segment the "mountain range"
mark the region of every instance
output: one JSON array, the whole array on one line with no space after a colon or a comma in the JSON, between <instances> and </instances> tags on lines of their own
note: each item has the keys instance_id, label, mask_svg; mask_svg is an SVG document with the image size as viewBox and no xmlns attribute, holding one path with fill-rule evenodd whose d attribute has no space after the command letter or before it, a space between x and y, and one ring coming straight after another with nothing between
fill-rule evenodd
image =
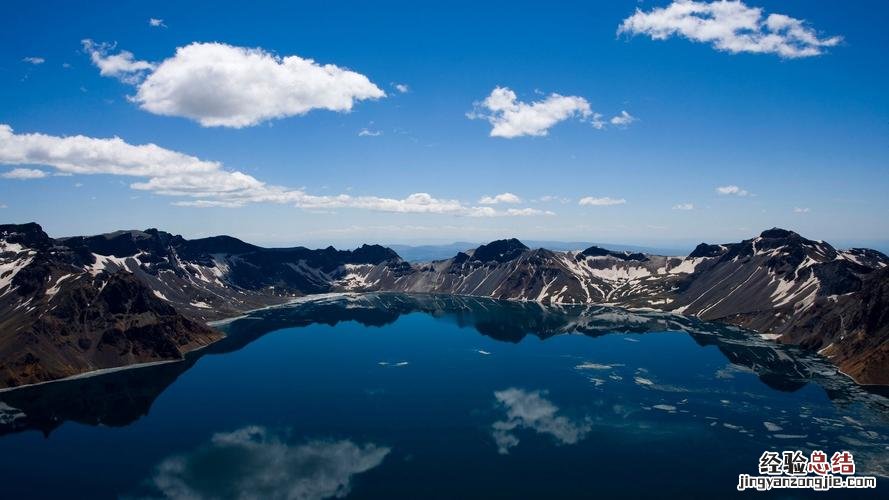
<instances>
[{"instance_id":1,"label":"mountain range","mask_svg":"<svg viewBox=\"0 0 889 500\"><path fill-rule=\"evenodd\" d=\"M354 250L291 248L262 248L225 235L191 240L158 230L120 231L95 236L50 238L37 223L0 226L0 387L16 387L140 363L170 362L219 340L223 335L207 324L259 308L286 303L308 295L336 292L393 292L474 296L547 304L592 304L657 310L740 326L757 332L766 340L797 345L819 353L861 384L889 384L889 256L870 249L839 250L822 241L809 240L792 231L775 228L738 243L700 244L685 258L606 249L599 246L567 251L528 247L517 239L497 240L434 262L409 263L388 247L366 244Z\"/></svg>"}]
</instances>

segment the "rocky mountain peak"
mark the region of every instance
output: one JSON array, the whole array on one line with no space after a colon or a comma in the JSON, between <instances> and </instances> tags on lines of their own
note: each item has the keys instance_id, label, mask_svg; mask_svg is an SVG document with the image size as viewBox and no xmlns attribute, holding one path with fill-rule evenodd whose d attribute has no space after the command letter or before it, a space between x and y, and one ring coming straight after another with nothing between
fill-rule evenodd
<instances>
[{"instance_id":1,"label":"rocky mountain peak","mask_svg":"<svg viewBox=\"0 0 889 500\"><path fill-rule=\"evenodd\" d=\"M725 252L725 248L721 245L717 245L704 243L700 243L688 256L688 258L716 257Z\"/></svg>"},{"instance_id":2,"label":"rocky mountain peak","mask_svg":"<svg viewBox=\"0 0 889 500\"><path fill-rule=\"evenodd\" d=\"M495 261L498 262L506 262L514 259L518 257L529 248L516 238L513 238L494 241L476 248L473 254L473 259L478 261L485 262Z\"/></svg>"},{"instance_id":3,"label":"rocky mountain peak","mask_svg":"<svg viewBox=\"0 0 889 500\"><path fill-rule=\"evenodd\" d=\"M31 222L23 224L10 224L0 225L0 239L9 243L21 245L25 247L37 249L46 248L52 245L52 240L43 230L39 224Z\"/></svg>"},{"instance_id":4,"label":"rocky mountain peak","mask_svg":"<svg viewBox=\"0 0 889 500\"><path fill-rule=\"evenodd\" d=\"M375 244L372 245L364 244L351 252L351 259L353 263L362 264L371 264L376 265L388 261L400 260L399 255L390 248Z\"/></svg>"},{"instance_id":5,"label":"rocky mountain peak","mask_svg":"<svg viewBox=\"0 0 889 500\"><path fill-rule=\"evenodd\" d=\"M780 228L775 227L763 231L759 236L764 239L768 239L799 238L800 236L798 233L788 230Z\"/></svg>"},{"instance_id":6,"label":"rocky mountain peak","mask_svg":"<svg viewBox=\"0 0 889 500\"><path fill-rule=\"evenodd\" d=\"M506 262L514 259L522 254L528 247L520 241L514 238L504 240L496 240L476 248L472 255L473 260L477 260L483 262Z\"/></svg>"}]
</instances>

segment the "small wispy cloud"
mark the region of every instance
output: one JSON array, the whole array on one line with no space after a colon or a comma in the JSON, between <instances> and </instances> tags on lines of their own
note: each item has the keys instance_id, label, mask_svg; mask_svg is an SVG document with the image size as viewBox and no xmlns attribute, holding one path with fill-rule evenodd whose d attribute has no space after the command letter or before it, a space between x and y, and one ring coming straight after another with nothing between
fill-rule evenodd
<instances>
[{"instance_id":1,"label":"small wispy cloud","mask_svg":"<svg viewBox=\"0 0 889 500\"><path fill-rule=\"evenodd\" d=\"M631 115L626 111L622 111L619 115L615 116L610 119L610 123L615 126L622 127L626 127L633 122L637 121L637 118Z\"/></svg>"},{"instance_id":2,"label":"small wispy cloud","mask_svg":"<svg viewBox=\"0 0 889 500\"><path fill-rule=\"evenodd\" d=\"M546 210L542 210L531 208L510 208L505 211L505 215L510 216L525 216L548 215L556 215L553 211Z\"/></svg>"},{"instance_id":3,"label":"small wispy cloud","mask_svg":"<svg viewBox=\"0 0 889 500\"><path fill-rule=\"evenodd\" d=\"M407 84L397 83L392 86L400 93L407 93L411 90Z\"/></svg>"},{"instance_id":4,"label":"small wispy cloud","mask_svg":"<svg viewBox=\"0 0 889 500\"><path fill-rule=\"evenodd\" d=\"M742 196L740 197L747 196L750 194L747 190L743 189L736 185L727 185L725 186L720 186L716 188L716 192L721 195L727 195Z\"/></svg>"},{"instance_id":5,"label":"small wispy cloud","mask_svg":"<svg viewBox=\"0 0 889 500\"><path fill-rule=\"evenodd\" d=\"M564 204L570 203L571 199L566 197L562 197L551 195L545 195L531 201L534 202L546 203L551 202L558 202Z\"/></svg>"},{"instance_id":6,"label":"small wispy cloud","mask_svg":"<svg viewBox=\"0 0 889 500\"><path fill-rule=\"evenodd\" d=\"M746 5L740 1L716 1L710 2L677 0L665 7L658 7L646 12L638 9L621 23L617 30L617 34L646 35L655 40L665 40L673 36L680 36L696 42L707 43L717 50L733 53L775 54L782 58L801 58L821 55L827 47L834 47L842 41L842 37L836 36L821 38L816 30L810 27L805 21L782 14L764 14L763 9Z\"/></svg>"},{"instance_id":7,"label":"small wispy cloud","mask_svg":"<svg viewBox=\"0 0 889 500\"><path fill-rule=\"evenodd\" d=\"M363 128L363 129L359 131L358 136L361 137L375 137L379 136L383 134L383 132L379 130L371 130L367 128Z\"/></svg>"},{"instance_id":8,"label":"small wispy cloud","mask_svg":"<svg viewBox=\"0 0 889 500\"><path fill-rule=\"evenodd\" d=\"M521 198L513 193L506 192L492 196L483 196L479 201L480 204L490 205L503 203L512 204L517 204L522 202Z\"/></svg>"},{"instance_id":9,"label":"small wispy cloud","mask_svg":"<svg viewBox=\"0 0 889 500\"><path fill-rule=\"evenodd\" d=\"M33 57L24 57L21 61L35 65L39 65L44 63L45 59L42 57L37 57L31 56Z\"/></svg>"},{"instance_id":10,"label":"small wispy cloud","mask_svg":"<svg viewBox=\"0 0 889 500\"><path fill-rule=\"evenodd\" d=\"M151 27L167 28L167 26L164 21L163 19L153 18L149 18L148 23Z\"/></svg>"},{"instance_id":11,"label":"small wispy cloud","mask_svg":"<svg viewBox=\"0 0 889 500\"><path fill-rule=\"evenodd\" d=\"M626 200L623 198L599 197L595 197L587 196L589 197L584 197L579 200L579 205L584 206L608 206L626 204Z\"/></svg>"},{"instance_id":12,"label":"small wispy cloud","mask_svg":"<svg viewBox=\"0 0 889 500\"><path fill-rule=\"evenodd\" d=\"M48 175L45 171L37 169L19 168L15 168L0 175L0 177L8 179L23 180L27 180L43 178Z\"/></svg>"},{"instance_id":13,"label":"small wispy cloud","mask_svg":"<svg viewBox=\"0 0 889 500\"><path fill-rule=\"evenodd\" d=\"M807 207L803 208L799 207L795 207L793 210L794 213L798 214L802 214L809 213L811 209Z\"/></svg>"},{"instance_id":14,"label":"small wispy cloud","mask_svg":"<svg viewBox=\"0 0 889 500\"><path fill-rule=\"evenodd\" d=\"M686 211L695 209L694 208L694 204L692 203L680 203L675 205L671 208L674 210L682 210Z\"/></svg>"}]
</instances>

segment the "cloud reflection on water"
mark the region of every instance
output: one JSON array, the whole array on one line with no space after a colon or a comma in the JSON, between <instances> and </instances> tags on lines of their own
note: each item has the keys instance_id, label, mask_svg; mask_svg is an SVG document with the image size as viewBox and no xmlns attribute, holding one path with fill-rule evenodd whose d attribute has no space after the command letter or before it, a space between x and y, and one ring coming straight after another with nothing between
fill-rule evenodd
<instances>
[{"instance_id":1,"label":"cloud reflection on water","mask_svg":"<svg viewBox=\"0 0 889 500\"><path fill-rule=\"evenodd\" d=\"M230 498L249 499L316 499L346 496L350 491L350 484L353 476L379 466L391 449L373 444L358 445L350 440L330 441L313 441L291 445L261 426L248 426L231 432L215 434L209 442L188 453L168 457L159 464L151 481L162 497L176 499Z\"/></svg>"},{"instance_id":2,"label":"cloud reflection on water","mask_svg":"<svg viewBox=\"0 0 889 500\"><path fill-rule=\"evenodd\" d=\"M498 447L499 454L509 454L509 449L519 444L519 439L514 431L521 428L532 429L538 433L553 436L560 444L574 444L585 438L591 427L589 420L576 421L558 414L559 408L545 397L547 391L528 391L516 388L511 388L501 391L495 391L494 395L497 402L506 412L506 420L501 420L494 423L492 435Z\"/></svg>"}]
</instances>

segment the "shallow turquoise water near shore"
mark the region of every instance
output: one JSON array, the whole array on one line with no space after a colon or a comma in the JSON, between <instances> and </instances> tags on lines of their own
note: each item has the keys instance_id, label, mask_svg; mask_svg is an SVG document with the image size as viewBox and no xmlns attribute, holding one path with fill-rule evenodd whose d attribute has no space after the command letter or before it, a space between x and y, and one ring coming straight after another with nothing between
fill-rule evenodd
<instances>
[{"instance_id":1,"label":"shallow turquoise water near shore","mask_svg":"<svg viewBox=\"0 0 889 500\"><path fill-rule=\"evenodd\" d=\"M260 497L322 498L347 495L358 498L477 497L710 497L734 494L739 473L757 474L758 457L766 450L850 450L855 456L859 474L886 474L889 460L889 401L857 387L817 357L772 344L744 331L668 315L601 308L555 308L480 299L385 294L336 298L259 312L224 326L229 337L184 361L0 394L0 480L6 497L237 497L252 491ZM805 496L805 492L787 491L782 497Z\"/></svg>"}]
</instances>

